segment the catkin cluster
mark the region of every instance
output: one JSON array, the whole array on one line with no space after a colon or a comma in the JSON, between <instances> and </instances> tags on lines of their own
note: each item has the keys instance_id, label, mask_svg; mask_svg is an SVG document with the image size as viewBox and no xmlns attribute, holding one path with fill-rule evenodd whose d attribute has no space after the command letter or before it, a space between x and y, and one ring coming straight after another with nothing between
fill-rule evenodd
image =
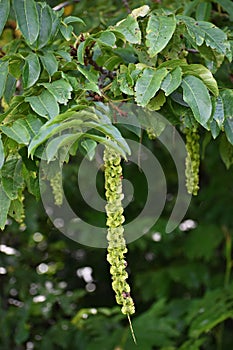
<instances>
[{"instance_id":1,"label":"catkin cluster","mask_svg":"<svg viewBox=\"0 0 233 350\"><path fill-rule=\"evenodd\" d=\"M188 193L195 195L197 195L199 188L199 174L200 158L200 154L199 135L196 129L190 129L186 128L184 131L186 135L186 146L187 154L188 154L186 158L186 171L185 169L186 177L186 185Z\"/></svg>"},{"instance_id":2,"label":"catkin cluster","mask_svg":"<svg viewBox=\"0 0 233 350\"><path fill-rule=\"evenodd\" d=\"M122 174L121 159L120 155L108 147L106 147L104 154L105 176L105 193L107 201L106 209L107 219L106 225L108 226L107 241L108 239L108 250L107 259L111 266L110 268L110 272L112 276L112 287L115 293L117 303L122 306L122 314L130 315L135 312L134 302L130 295L130 287L127 282L128 274L126 270L127 263L124 256L127 251L126 244L124 237L124 229L122 225L124 221L122 202L123 197L122 190Z\"/></svg>"},{"instance_id":3,"label":"catkin cluster","mask_svg":"<svg viewBox=\"0 0 233 350\"><path fill-rule=\"evenodd\" d=\"M63 201L63 197L62 180L62 174L59 170L49 181L52 188L52 190L54 197L55 204L59 206L62 205Z\"/></svg>"}]
</instances>

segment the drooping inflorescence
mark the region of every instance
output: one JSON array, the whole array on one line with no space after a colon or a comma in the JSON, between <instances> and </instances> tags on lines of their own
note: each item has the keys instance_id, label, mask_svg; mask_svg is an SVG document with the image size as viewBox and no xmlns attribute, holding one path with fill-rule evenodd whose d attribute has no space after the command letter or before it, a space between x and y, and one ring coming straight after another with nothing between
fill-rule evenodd
<instances>
[{"instance_id":1,"label":"drooping inflorescence","mask_svg":"<svg viewBox=\"0 0 233 350\"><path fill-rule=\"evenodd\" d=\"M112 287L115 293L117 303L122 306L122 313L128 315L135 313L134 301L130 295L130 287L127 282L128 274L126 270L127 263L124 256L127 251L126 243L124 237L124 229L122 225L124 221L122 201L123 197L122 188L122 174L121 159L120 155L108 147L106 147L104 153L105 175L105 184L107 204L106 207L107 220L106 224L108 228L107 238L108 242L108 249L107 259L111 266L110 268L110 272L112 276Z\"/></svg>"},{"instance_id":2,"label":"drooping inflorescence","mask_svg":"<svg viewBox=\"0 0 233 350\"><path fill-rule=\"evenodd\" d=\"M54 176L49 179L53 194L55 203L56 205L61 206L63 202L63 197L62 180L62 174L59 170Z\"/></svg>"},{"instance_id":3,"label":"drooping inflorescence","mask_svg":"<svg viewBox=\"0 0 233 350\"><path fill-rule=\"evenodd\" d=\"M185 169L186 177L186 185L188 193L195 195L197 195L199 188L199 174L200 158L200 154L199 135L196 129L191 129L185 128L184 133L185 131L186 139L186 148L187 152L186 163L186 171Z\"/></svg>"}]
</instances>

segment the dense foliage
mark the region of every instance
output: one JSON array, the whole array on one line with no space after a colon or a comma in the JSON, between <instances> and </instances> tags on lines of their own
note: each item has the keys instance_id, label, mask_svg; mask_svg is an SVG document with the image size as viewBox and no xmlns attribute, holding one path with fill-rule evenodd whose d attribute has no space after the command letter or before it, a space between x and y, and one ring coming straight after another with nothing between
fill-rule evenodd
<instances>
[{"instance_id":1,"label":"dense foliage","mask_svg":"<svg viewBox=\"0 0 233 350\"><path fill-rule=\"evenodd\" d=\"M118 301L127 315L134 312L133 303L125 279L128 275L136 310L133 322L139 349L182 350L194 350L229 349L232 343L233 296L231 275L232 263L232 214L233 114L232 63L233 43L232 38L233 6L230 0L200 1L81 1L67 6L59 5L57 1L37 2L33 0L1 0L0 5L0 95L1 99L0 128L0 226L1 230L0 261L1 294L0 335L0 349L135 349L126 318L115 304L105 250L86 247L65 237L49 222L40 200L39 177L41 162L48 163L52 171L42 173L52 188L56 205L61 206L64 199L62 187L73 210L97 227L105 227L105 215L88 207L79 193L76 178L83 157L87 157L93 162L99 159L98 144L102 145L116 159L109 163L110 171L105 167L105 181L101 167L96 182L100 196L104 197L104 186L109 193L106 198L111 201L121 187L113 172L121 174L119 160L121 155L124 178L131 180L134 186L134 200L125 210L126 222L131 222L131 231L142 232L141 238L129 244L128 267L122 257L116 265L112 237L121 242L123 248L115 248L123 255L126 251L124 239L115 232L122 234L122 207L118 200L119 224L115 228L110 222L116 222L109 201L106 209L108 216L108 256ZM132 139L145 146L157 157L166 175L167 185L167 200L160 219L148 230L147 221L133 222L145 203L147 190L145 178L134 164L125 162L131 151L126 139ZM157 112L182 135L189 155L186 159L186 183L188 192L195 195L183 222L170 233L166 233L166 225L177 196L177 174L172 157L158 139L165 127ZM118 121L128 117L123 106L128 103L138 108L136 123L126 126ZM119 267L124 278L119 285ZM65 162L62 179L60 169Z\"/></svg>"}]
</instances>

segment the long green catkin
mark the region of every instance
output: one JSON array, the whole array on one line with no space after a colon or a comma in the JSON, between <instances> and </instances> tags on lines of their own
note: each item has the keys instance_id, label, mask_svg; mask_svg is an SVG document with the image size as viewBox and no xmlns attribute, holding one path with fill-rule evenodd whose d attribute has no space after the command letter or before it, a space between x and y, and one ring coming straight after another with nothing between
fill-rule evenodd
<instances>
[{"instance_id":1,"label":"long green catkin","mask_svg":"<svg viewBox=\"0 0 233 350\"><path fill-rule=\"evenodd\" d=\"M107 237L108 242L107 255L107 259L111 266L110 271L112 278L112 287L115 293L116 302L123 307L121 309L122 313L129 316L135 313L134 301L130 295L130 287L127 282L128 274L126 270L127 263L124 256L127 251L126 243L124 237L124 229L122 225L124 221L122 201L124 196L122 192L122 174L121 159L120 155L109 147L105 147L104 155L105 175L105 192L107 203L105 209L106 209L107 219L106 224L108 228Z\"/></svg>"},{"instance_id":2,"label":"long green catkin","mask_svg":"<svg viewBox=\"0 0 233 350\"><path fill-rule=\"evenodd\" d=\"M55 204L59 206L61 206L63 202L63 198L62 183L62 175L60 171L59 171L51 178L49 179L52 190L54 198Z\"/></svg>"},{"instance_id":3,"label":"long green catkin","mask_svg":"<svg viewBox=\"0 0 233 350\"><path fill-rule=\"evenodd\" d=\"M186 176L186 185L188 193L195 195L197 195L199 188L199 176L200 158L200 154L199 135L196 129L191 129L185 128L184 132L186 136L186 146L187 154L188 154L186 158L186 168L185 172Z\"/></svg>"}]
</instances>

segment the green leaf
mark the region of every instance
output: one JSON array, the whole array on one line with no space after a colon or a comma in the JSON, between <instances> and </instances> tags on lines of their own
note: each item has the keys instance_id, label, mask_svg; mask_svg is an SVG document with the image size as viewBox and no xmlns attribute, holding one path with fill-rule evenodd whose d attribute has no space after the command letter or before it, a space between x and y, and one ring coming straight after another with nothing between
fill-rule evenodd
<instances>
[{"instance_id":1,"label":"green leaf","mask_svg":"<svg viewBox=\"0 0 233 350\"><path fill-rule=\"evenodd\" d=\"M38 3L37 6L38 6L39 20L40 25L40 29L36 44L38 50L39 49L40 49L46 45L50 40L50 39L52 28L53 21L51 11L49 7L49 6L44 3Z\"/></svg>"},{"instance_id":2,"label":"green leaf","mask_svg":"<svg viewBox=\"0 0 233 350\"><path fill-rule=\"evenodd\" d=\"M57 115L59 114L59 106L54 96L49 91L45 90L39 95L37 96L26 97L24 101L29 102L29 103L31 107L38 115L51 119Z\"/></svg>"},{"instance_id":3,"label":"green leaf","mask_svg":"<svg viewBox=\"0 0 233 350\"><path fill-rule=\"evenodd\" d=\"M85 135L83 135L89 139L93 140L111 148L120 154L126 159L126 155L124 150L122 149L121 145L120 145L114 141L105 137L91 134L85 133ZM127 153L129 153L128 151Z\"/></svg>"},{"instance_id":4,"label":"green leaf","mask_svg":"<svg viewBox=\"0 0 233 350\"><path fill-rule=\"evenodd\" d=\"M75 16L69 16L65 18L64 21L65 24L74 23L80 23L84 25L84 26L86 25L84 21L80 18Z\"/></svg>"},{"instance_id":5,"label":"green leaf","mask_svg":"<svg viewBox=\"0 0 233 350\"><path fill-rule=\"evenodd\" d=\"M98 83L99 73L95 71L88 70L79 66L77 67L78 69L82 74L87 79L91 82L95 83L96 84Z\"/></svg>"},{"instance_id":6,"label":"green leaf","mask_svg":"<svg viewBox=\"0 0 233 350\"><path fill-rule=\"evenodd\" d=\"M130 150L128 144L122 136L120 132L115 126L111 124L110 120L104 113L104 111L99 108L95 110L95 115L85 110L77 112L71 112L71 117L69 118L70 113L65 112L60 120L60 115L53 120L46 122L35 137L32 140L28 148L29 154L33 155L36 148L48 139L57 134L69 129L73 129L73 132L86 132L92 129L97 130L112 139L117 143L123 152L130 153ZM59 121L59 123L54 124L54 120ZM91 121L96 119L98 121ZM60 122L64 119L63 123Z\"/></svg>"},{"instance_id":7,"label":"green leaf","mask_svg":"<svg viewBox=\"0 0 233 350\"><path fill-rule=\"evenodd\" d=\"M94 41L95 40L91 37L88 37L86 40L81 42L78 46L77 53L77 57L78 63L82 64L83 66L84 64L84 59L86 47Z\"/></svg>"},{"instance_id":8,"label":"green leaf","mask_svg":"<svg viewBox=\"0 0 233 350\"><path fill-rule=\"evenodd\" d=\"M227 41L227 35L225 32L218 28L212 23L203 21L199 21L198 23L202 31L204 32L206 45L209 46L213 49L214 49L221 54L226 54L228 48L229 49L230 48L229 44Z\"/></svg>"},{"instance_id":9,"label":"green leaf","mask_svg":"<svg viewBox=\"0 0 233 350\"><path fill-rule=\"evenodd\" d=\"M233 145L233 117L228 117L230 118L226 118L224 125L224 128L226 136L229 142Z\"/></svg>"},{"instance_id":10,"label":"green leaf","mask_svg":"<svg viewBox=\"0 0 233 350\"><path fill-rule=\"evenodd\" d=\"M17 79L19 79L21 77L22 73L22 69L25 62L21 55L18 56L16 55L14 56L13 56L9 63L9 70L10 74Z\"/></svg>"},{"instance_id":11,"label":"green leaf","mask_svg":"<svg viewBox=\"0 0 233 350\"><path fill-rule=\"evenodd\" d=\"M228 141L225 135L223 134L220 141L219 150L221 158L225 165L228 170L233 164L233 145L229 142Z\"/></svg>"},{"instance_id":12,"label":"green leaf","mask_svg":"<svg viewBox=\"0 0 233 350\"><path fill-rule=\"evenodd\" d=\"M224 55L220 54L215 50L211 49L211 48L204 45L198 47L198 50L200 54L200 55L204 60L206 65L211 71L214 74L217 70L222 64L224 60Z\"/></svg>"},{"instance_id":13,"label":"green leaf","mask_svg":"<svg viewBox=\"0 0 233 350\"><path fill-rule=\"evenodd\" d=\"M184 75L192 75L197 77L198 78L202 79L202 80L210 91L212 92L214 96L218 96L219 92L217 83L210 70L204 66L200 64L192 64L188 65L182 65L182 70Z\"/></svg>"},{"instance_id":14,"label":"green leaf","mask_svg":"<svg viewBox=\"0 0 233 350\"><path fill-rule=\"evenodd\" d=\"M16 118L15 116L25 111L26 103L24 103L24 98L21 96L14 96L14 98L13 98L10 106L5 113L4 113L0 116L0 120L3 121L7 116L8 121L12 119L15 120Z\"/></svg>"},{"instance_id":15,"label":"green leaf","mask_svg":"<svg viewBox=\"0 0 233 350\"><path fill-rule=\"evenodd\" d=\"M182 82L183 94L183 99L190 107L196 120L203 126L206 128L207 127L207 123L211 117L212 107L210 96L206 87L202 80L190 75L189 75L184 78Z\"/></svg>"},{"instance_id":16,"label":"green leaf","mask_svg":"<svg viewBox=\"0 0 233 350\"><path fill-rule=\"evenodd\" d=\"M77 58L79 63L83 65L84 65L84 57L85 53L86 45L85 41L84 41L80 43L78 47L77 54Z\"/></svg>"},{"instance_id":17,"label":"green leaf","mask_svg":"<svg viewBox=\"0 0 233 350\"><path fill-rule=\"evenodd\" d=\"M221 130L218 125L216 121L214 120L215 119L211 120L209 124L210 130L211 133L213 138L216 139L218 135L219 135Z\"/></svg>"},{"instance_id":18,"label":"green leaf","mask_svg":"<svg viewBox=\"0 0 233 350\"><path fill-rule=\"evenodd\" d=\"M108 31L104 31L106 32L101 33L100 37L97 39L98 43L106 46L112 47L114 46L116 41L116 37L113 32Z\"/></svg>"},{"instance_id":19,"label":"green leaf","mask_svg":"<svg viewBox=\"0 0 233 350\"><path fill-rule=\"evenodd\" d=\"M146 30L146 45L148 48L148 52L151 58L152 57L153 57L163 50L170 40L175 30L176 26L176 20L174 16L164 16L156 15L152 14L149 18Z\"/></svg>"},{"instance_id":20,"label":"green leaf","mask_svg":"<svg viewBox=\"0 0 233 350\"><path fill-rule=\"evenodd\" d=\"M203 21L195 21L193 18L185 16L176 16L183 21L191 38L191 39L195 41L196 45L201 46L205 42L206 46L211 48L215 50L220 54L225 55L230 49L230 45L227 40L227 36L225 32L218 28L212 23Z\"/></svg>"},{"instance_id":21,"label":"green leaf","mask_svg":"<svg viewBox=\"0 0 233 350\"><path fill-rule=\"evenodd\" d=\"M60 26L62 18L61 19L62 13L61 11L57 12L56 10L56 12L49 7L50 12L52 17L52 27L50 35L50 39L51 41L55 39L59 31Z\"/></svg>"},{"instance_id":22,"label":"green leaf","mask_svg":"<svg viewBox=\"0 0 233 350\"><path fill-rule=\"evenodd\" d=\"M196 9L196 19L199 21L209 21L210 19L210 18L212 7L211 3L206 1L204 1L199 3Z\"/></svg>"},{"instance_id":23,"label":"green leaf","mask_svg":"<svg viewBox=\"0 0 233 350\"><path fill-rule=\"evenodd\" d=\"M215 109L214 113L213 118L216 122L219 127L221 128L224 122L225 118L224 110L224 106L223 101L221 96L218 96L217 101L216 99Z\"/></svg>"},{"instance_id":24,"label":"green leaf","mask_svg":"<svg viewBox=\"0 0 233 350\"><path fill-rule=\"evenodd\" d=\"M128 145L126 141L122 136L119 130L114 126L110 123L106 123L105 121L100 121L99 123L93 122L87 122L86 121L85 126L90 129L93 128L103 133L107 136L109 137L120 146L122 150L123 150L127 153L130 154L130 150Z\"/></svg>"},{"instance_id":25,"label":"green leaf","mask_svg":"<svg viewBox=\"0 0 233 350\"><path fill-rule=\"evenodd\" d=\"M60 133L61 132L72 128L76 130L81 131L81 127L83 126L83 121L79 119L75 118L76 119L70 119L63 123L55 124L50 120L44 124L43 125L39 131L31 141L28 148L28 153L29 155L33 155L37 147L39 146L47 140L55 135ZM59 114L58 117L60 116Z\"/></svg>"},{"instance_id":26,"label":"green leaf","mask_svg":"<svg viewBox=\"0 0 233 350\"><path fill-rule=\"evenodd\" d=\"M205 295L198 303L198 305L195 305L194 315L193 319L189 321L190 326L189 333L190 337L198 338L202 333L206 333L211 330L219 324L229 318L233 318L232 303L233 305L232 286L222 289L217 289L208 291ZM199 313L198 310L203 310Z\"/></svg>"},{"instance_id":27,"label":"green leaf","mask_svg":"<svg viewBox=\"0 0 233 350\"><path fill-rule=\"evenodd\" d=\"M39 119L37 115L30 114L24 119L22 119L20 120L23 126L24 125L26 127L31 137L33 137L38 134L39 131L43 124L41 120Z\"/></svg>"},{"instance_id":28,"label":"green leaf","mask_svg":"<svg viewBox=\"0 0 233 350\"><path fill-rule=\"evenodd\" d=\"M233 90L231 89L224 89L222 90L221 90L220 94L223 104L224 110L224 114L225 118L229 118L233 117Z\"/></svg>"},{"instance_id":29,"label":"green leaf","mask_svg":"<svg viewBox=\"0 0 233 350\"><path fill-rule=\"evenodd\" d=\"M24 185L24 180L22 174L22 163L21 159L11 159L5 163L1 170L1 175L3 188L7 196L12 200L17 199L19 190L23 190L22 189Z\"/></svg>"},{"instance_id":30,"label":"green leaf","mask_svg":"<svg viewBox=\"0 0 233 350\"><path fill-rule=\"evenodd\" d=\"M69 99L71 99L72 86L64 79L60 79L50 83L45 83L40 85L42 85L53 95L58 103L67 105Z\"/></svg>"},{"instance_id":31,"label":"green leaf","mask_svg":"<svg viewBox=\"0 0 233 350\"><path fill-rule=\"evenodd\" d=\"M6 79L7 81L8 69L8 62L4 62L0 61L0 98L2 97L5 89Z\"/></svg>"},{"instance_id":32,"label":"green leaf","mask_svg":"<svg viewBox=\"0 0 233 350\"><path fill-rule=\"evenodd\" d=\"M52 52L43 52L43 55L40 55L39 57L44 68L48 73L51 78L56 71L57 73L58 67L58 62L55 56Z\"/></svg>"},{"instance_id":33,"label":"green leaf","mask_svg":"<svg viewBox=\"0 0 233 350\"><path fill-rule=\"evenodd\" d=\"M99 72L98 72L94 70L93 71L85 69L78 65L77 69L81 72L84 77L91 83L88 84L87 82L85 85L85 89L88 90L92 90L100 94L102 94L101 93L98 86L98 82Z\"/></svg>"},{"instance_id":34,"label":"green leaf","mask_svg":"<svg viewBox=\"0 0 233 350\"><path fill-rule=\"evenodd\" d=\"M1 18L0 25L0 34L1 36L4 26L5 28L6 21L7 21L10 10L10 0L0 0L0 20Z\"/></svg>"},{"instance_id":35,"label":"green leaf","mask_svg":"<svg viewBox=\"0 0 233 350\"><path fill-rule=\"evenodd\" d=\"M86 150L87 154L89 160L92 161L95 155L95 151L97 146L97 143L93 140L87 140L89 139L82 141L81 143L82 147Z\"/></svg>"},{"instance_id":36,"label":"green leaf","mask_svg":"<svg viewBox=\"0 0 233 350\"><path fill-rule=\"evenodd\" d=\"M72 36L73 28L71 25L62 24L60 27L60 31L64 38L68 41L70 40Z\"/></svg>"},{"instance_id":37,"label":"green leaf","mask_svg":"<svg viewBox=\"0 0 233 350\"><path fill-rule=\"evenodd\" d=\"M141 31L138 22L131 14L127 16L127 18L117 23L117 24L114 28L114 30L120 33L124 36L127 41L133 44L140 44L141 42Z\"/></svg>"},{"instance_id":38,"label":"green leaf","mask_svg":"<svg viewBox=\"0 0 233 350\"><path fill-rule=\"evenodd\" d=\"M39 21L38 14L35 1L33 0L13 0L13 6L19 28L25 38L29 43L29 44L33 44L36 40L39 34Z\"/></svg>"},{"instance_id":39,"label":"green leaf","mask_svg":"<svg viewBox=\"0 0 233 350\"><path fill-rule=\"evenodd\" d=\"M42 121L36 116L31 114L30 114L24 119L19 119L14 122L11 127L7 126L2 126L1 128L4 133L9 137L16 141L17 143L22 144L28 145L31 138L35 136L43 125Z\"/></svg>"},{"instance_id":40,"label":"green leaf","mask_svg":"<svg viewBox=\"0 0 233 350\"><path fill-rule=\"evenodd\" d=\"M112 71L110 70L114 70L115 67L119 66L119 64L123 62L121 58L120 57L115 55L110 55L112 56L108 58L104 63L104 67L106 67L106 69Z\"/></svg>"},{"instance_id":41,"label":"green leaf","mask_svg":"<svg viewBox=\"0 0 233 350\"><path fill-rule=\"evenodd\" d=\"M135 91L136 101L139 106L145 107L148 103L150 100L156 93L160 88L162 82L168 73L167 69L165 68L158 69L156 70L152 68L145 68L143 71L142 75L140 77L137 81L135 87Z\"/></svg>"},{"instance_id":42,"label":"green leaf","mask_svg":"<svg viewBox=\"0 0 233 350\"><path fill-rule=\"evenodd\" d=\"M59 125L60 124L55 124L48 126L45 124L44 124L39 131L31 141L28 147L28 154L33 156L36 149L39 146L46 140L54 135L54 131Z\"/></svg>"},{"instance_id":43,"label":"green leaf","mask_svg":"<svg viewBox=\"0 0 233 350\"><path fill-rule=\"evenodd\" d=\"M70 62L72 61L72 57L71 57L69 52L67 52L64 50L58 50L56 51L57 55L58 55L64 59L65 61Z\"/></svg>"},{"instance_id":44,"label":"green leaf","mask_svg":"<svg viewBox=\"0 0 233 350\"><path fill-rule=\"evenodd\" d=\"M37 81L39 79L41 68L39 60L37 54L33 53L30 53L25 59L25 63L22 76L23 80L23 84L25 89L26 89L34 85Z\"/></svg>"},{"instance_id":45,"label":"green leaf","mask_svg":"<svg viewBox=\"0 0 233 350\"><path fill-rule=\"evenodd\" d=\"M166 102L166 98L165 95L163 91L159 91L159 92L156 96L151 99L147 106L148 110L152 111L156 111L160 109L164 104Z\"/></svg>"},{"instance_id":46,"label":"green leaf","mask_svg":"<svg viewBox=\"0 0 233 350\"><path fill-rule=\"evenodd\" d=\"M115 54L119 55L126 64L129 63L135 63L137 60L135 53L132 46L130 46L126 48L117 47L119 48L114 49Z\"/></svg>"},{"instance_id":47,"label":"green leaf","mask_svg":"<svg viewBox=\"0 0 233 350\"><path fill-rule=\"evenodd\" d=\"M6 224L7 219L7 215L10 207L11 201L7 195L6 194L3 188L2 183L0 183L0 199L1 197L0 204L0 229L3 230Z\"/></svg>"},{"instance_id":48,"label":"green leaf","mask_svg":"<svg viewBox=\"0 0 233 350\"><path fill-rule=\"evenodd\" d=\"M65 134L58 136L54 138L50 141L48 143L46 146L46 152L47 160L48 162L52 161L57 154L59 150L62 146L65 146L69 145L70 146L75 142L81 137L83 136L83 133L76 133L74 134Z\"/></svg>"},{"instance_id":49,"label":"green leaf","mask_svg":"<svg viewBox=\"0 0 233 350\"><path fill-rule=\"evenodd\" d=\"M200 46L204 43L205 35L199 26L197 20L196 22L193 18L185 16L178 16L178 20L180 17L181 19L184 23L187 29L187 31L190 36L195 42L198 46Z\"/></svg>"},{"instance_id":50,"label":"green leaf","mask_svg":"<svg viewBox=\"0 0 233 350\"><path fill-rule=\"evenodd\" d=\"M81 105L81 106L77 106L73 109L68 110L63 113L61 113L51 120L47 121L46 124L46 125L50 126L50 125L58 123L59 124L62 122L72 120L72 117L77 120L77 117L80 122L82 122L88 120L93 120L98 121L99 119L96 114L95 112L95 108L92 106L87 107L86 105Z\"/></svg>"},{"instance_id":51,"label":"green leaf","mask_svg":"<svg viewBox=\"0 0 233 350\"><path fill-rule=\"evenodd\" d=\"M0 169L1 169L4 163L5 157L4 146L2 140L1 133L0 135Z\"/></svg>"},{"instance_id":52,"label":"green leaf","mask_svg":"<svg viewBox=\"0 0 233 350\"><path fill-rule=\"evenodd\" d=\"M8 215L12 217L16 222L21 223L22 223L24 217L24 213L25 213L23 200L20 199L22 198L18 198L16 199L11 201L11 204L9 210Z\"/></svg>"},{"instance_id":53,"label":"green leaf","mask_svg":"<svg viewBox=\"0 0 233 350\"><path fill-rule=\"evenodd\" d=\"M162 81L161 88L165 93L165 97L169 95L177 89L180 85L182 81L182 71L180 67L178 67L174 69L165 77L166 78Z\"/></svg>"},{"instance_id":54,"label":"green leaf","mask_svg":"<svg viewBox=\"0 0 233 350\"><path fill-rule=\"evenodd\" d=\"M175 325L174 318L170 315L168 315L166 303L164 298L159 298L159 300L151 305L148 309L139 315L134 321L133 325L135 333L137 337L138 344L140 344L140 348L144 350L155 349L167 349L174 344L174 340L179 334L179 332ZM132 342L128 334L125 345L125 349L133 349L135 345L131 346ZM156 331L156 338L154 335ZM143 332L140 331L143 329Z\"/></svg>"},{"instance_id":55,"label":"green leaf","mask_svg":"<svg viewBox=\"0 0 233 350\"><path fill-rule=\"evenodd\" d=\"M117 78L117 82L119 85L119 89L124 93L128 95L134 95L133 84L134 86L134 81L131 76L126 66L121 65L120 70L120 74L118 74Z\"/></svg>"},{"instance_id":56,"label":"green leaf","mask_svg":"<svg viewBox=\"0 0 233 350\"><path fill-rule=\"evenodd\" d=\"M19 119L15 121L12 126L2 126L1 129L3 133L9 137L14 140L19 144L23 144L28 145L30 140L30 135L27 129L21 119Z\"/></svg>"},{"instance_id":57,"label":"green leaf","mask_svg":"<svg viewBox=\"0 0 233 350\"><path fill-rule=\"evenodd\" d=\"M3 93L4 98L8 104L10 103L11 99L15 93L17 80L10 74L8 74L5 86L4 95Z\"/></svg>"}]
</instances>

